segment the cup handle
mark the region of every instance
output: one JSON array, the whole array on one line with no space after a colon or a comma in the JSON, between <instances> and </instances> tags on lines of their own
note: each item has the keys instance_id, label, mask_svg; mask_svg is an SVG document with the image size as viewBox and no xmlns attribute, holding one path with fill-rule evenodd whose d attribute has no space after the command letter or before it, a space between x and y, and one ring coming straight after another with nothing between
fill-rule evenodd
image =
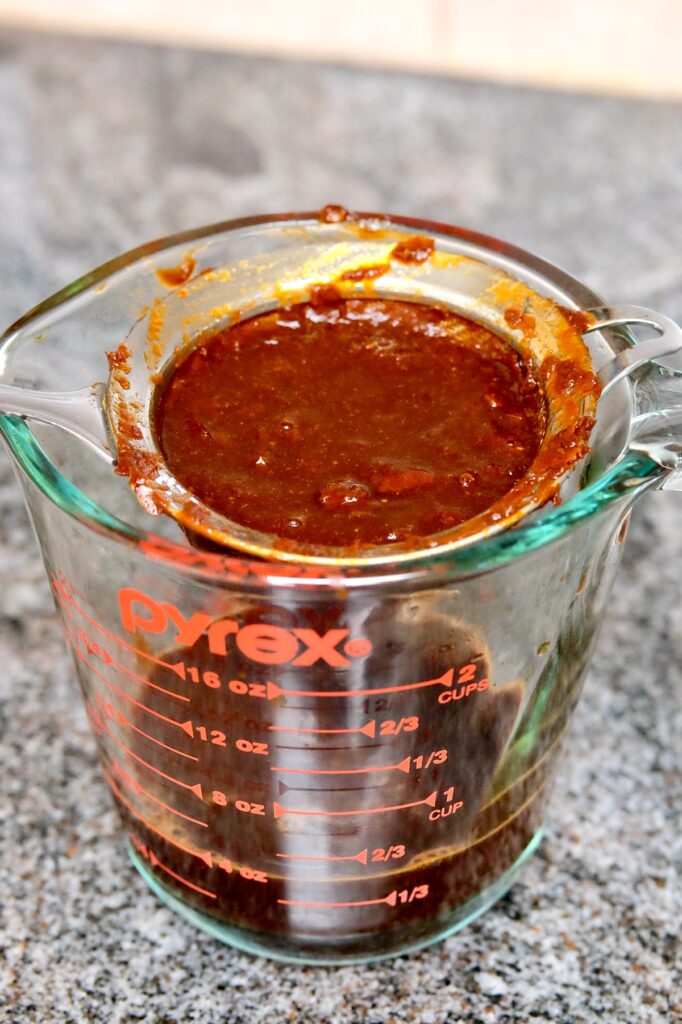
<instances>
[{"instance_id":1,"label":"cup handle","mask_svg":"<svg viewBox=\"0 0 682 1024\"><path fill-rule=\"evenodd\" d=\"M114 453L109 437L102 407L106 386L100 383L69 392L46 392L0 383L0 414L14 415L59 427L77 437L109 462L114 461Z\"/></svg>"},{"instance_id":2,"label":"cup handle","mask_svg":"<svg viewBox=\"0 0 682 1024\"><path fill-rule=\"evenodd\" d=\"M658 407L649 409L634 421L636 432L629 445L630 450L642 453L658 464L665 472L659 485L661 489L682 491L682 373L677 373L673 376L667 371L659 369L658 373L673 378L669 380L662 376L651 381L653 385L651 392L658 400Z\"/></svg>"},{"instance_id":3,"label":"cup handle","mask_svg":"<svg viewBox=\"0 0 682 1024\"><path fill-rule=\"evenodd\" d=\"M629 306L602 307L586 311L595 320L583 333L606 329L638 326L653 329L657 336L638 342L631 331L620 334L627 344L621 351L598 370L597 375L602 385L602 396L627 376L646 366L649 370L636 381L638 401L628 449L647 455L665 471L659 487L672 490L682 490L682 328L668 317L643 307Z\"/></svg>"}]
</instances>

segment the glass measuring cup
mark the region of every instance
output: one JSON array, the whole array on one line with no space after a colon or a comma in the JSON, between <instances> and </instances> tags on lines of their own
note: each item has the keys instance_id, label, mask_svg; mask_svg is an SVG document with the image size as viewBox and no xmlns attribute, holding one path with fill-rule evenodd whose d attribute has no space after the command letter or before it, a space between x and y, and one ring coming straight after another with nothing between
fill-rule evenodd
<instances>
[{"instance_id":1,"label":"glass measuring cup","mask_svg":"<svg viewBox=\"0 0 682 1024\"><path fill-rule=\"evenodd\" d=\"M523 521L514 529L432 557L364 567L253 561L190 549L170 520L150 523L121 479L76 441L52 429L5 417L0 425L17 465L98 742L103 767L128 832L132 858L150 885L168 904L227 942L280 958L332 963L395 954L449 934L500 896L538 841L558 749L577 697L621 549L627 515L636 497L651 487L681 487L679 467L682 426L682 377L673 369L650 364L634 379L623 379L600 401L591 465L566 503ZM239 223L168 240L120 258L30 313L8 334L0 353L3 382L64 391L102 378L102 354L123 338L145 305L152 310L167 288L156 269L181 263L191 245L199 267L222 267L258 251L284 256L303 221L283 219ZM433 225L396 222L391 231L431 233L440 244L503 267L574 310L601 306L597 296L553 268L498 242ZM629 350L632 338L618 326L589 334L596 367Z\"/></svg>"}]
</instances>

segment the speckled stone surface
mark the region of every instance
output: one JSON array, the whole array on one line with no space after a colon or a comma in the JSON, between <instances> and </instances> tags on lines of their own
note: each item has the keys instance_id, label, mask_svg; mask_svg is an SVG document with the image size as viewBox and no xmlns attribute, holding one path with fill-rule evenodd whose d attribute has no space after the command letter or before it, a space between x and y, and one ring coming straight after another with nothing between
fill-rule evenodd
<instances>
[{"instance_id":1,"label":"speckled stone surface","mask_svg":"<svg viewBox=\"0 0 682 1024\"><path fill-rule=\"evenodd\" d=\"M562 771L563 800L553 803L543 844L510 894L466 931L421 953L369 966L327 969L284 966L236 953L179 921L151 894L130 866L105 786L17 485L3 453L0 471L0 759L0 1022L179 1024L183 1022L431 1024L522 1022L661 1024L682 1020L682 969L680 946L682 839L682 494L651 494L638 510ZM512 240L567 267L612 300L647 304L682 319L682 107L540 93L430 78L137 47L4 34L0 44L0 317L5 324L50 292L119 251L174 230L246 213L314 208L329 201L459 222Z\"/></svg>"}]
</instances>

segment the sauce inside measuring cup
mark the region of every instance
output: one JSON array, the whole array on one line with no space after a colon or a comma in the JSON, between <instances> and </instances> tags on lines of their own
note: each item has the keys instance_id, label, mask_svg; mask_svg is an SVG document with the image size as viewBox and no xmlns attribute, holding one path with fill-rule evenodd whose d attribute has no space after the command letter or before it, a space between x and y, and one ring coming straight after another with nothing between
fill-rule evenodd
<instances>
[{"instance_id":1,"label":"sauce inside measuring cup","mask_svg":"<svg viewBox=\"0 0 682 1024\"><path fill-rule=\"evenodd\" d=\"M329 546L384 544L428 536L457 525L484 511L523 477L537 454L547 425L544 394L532 368L517 351L486 328L438 307L397 300L341 298L332 288L318 288L309 302L258 315L208 337L175 366L156 403L155 427L166 464L177 479L207 505L240 524L285 538Z\"/></svg>"}]
</instances>

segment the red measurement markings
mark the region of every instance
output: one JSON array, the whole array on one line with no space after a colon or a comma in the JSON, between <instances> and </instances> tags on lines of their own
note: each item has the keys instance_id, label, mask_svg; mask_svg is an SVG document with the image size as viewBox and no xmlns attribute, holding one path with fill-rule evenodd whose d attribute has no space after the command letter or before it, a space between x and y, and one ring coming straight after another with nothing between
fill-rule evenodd
<instances>
[{"instance_id":1,"label":"red measurement markings","mask_svg":"<svg viewBox=\"0 0 682 1024\"><path fill-rule=\"evenodd\" d=\"M129 695L96 669L84 656L80 651L76 650L77 655L82 662L112 690L125 699L137 707L155 717L171 725L181 729L189 736L193 738L193 727L191 721L180 722L164 715L141 702Z\"/></svg>"},{"instance_id":2,"label":"red measurement markings","mask_svg":"<svg viewBox=\"0 0 682 1024\"><path fill-rule=\"evenodd\" d=\"M376 814L402 810L422 805L427 805L431 807L435 807L437 796L436 790L424 799L398 805L386 806L375 808L364 808L352 810L333 811L329 810L299 810L282 807L279 803L274 802L273 807L274 818L276 819L286 814L306 816L347 816Z\"/></svg>"},{"instance_id":3,"label":"red measurement markings","mask_svg":"<svg viewBox=\"0 0 682 1024\"><path fill-rule=\"evenodd\" d=\"M149 853L149 858L150 864L154 867L158 867L171 877L182 884L206 897L213 899L217 899L217 894L201 887L180 875L162 862L160 860L150 848Z\"/></svg>"},{"instance_id":4,"label":"red measurement markings","mask_svg":"<svg viewBox=\"0 0 682 1024\"><path fill-rule=\"evenodd\" d=\"M190 677L190 681L197 684L202 676L208 677L211 681L210 688L220 688L221 684L221 680L215 673L209 672L201 674L196 667L187 667L184 662L167 663L167 667L173 671L181 680L186 681L188 674Z\"/></svg>"},{"instance_id":5,"label":"red measurement markings","mask_svg":"<svg viewBox=\"0 0 682 1024\"><path fill-rule=\"evenodd\" d=\"M95 693L95 699L102 712L108 717L114 716L116 721L122 728L126 727L138 733L144 738L165 749L173 753L195 762L199 762L199 758L194 755L189 754L163 742L157 738L141 729L126 718L119 709L109 702L104 700L99 693Z\"/></svg>"},{"instance_id":6,"label":"red measurement markings","mask_svg":"<svg viewBox=\"0 0 682 1024\"><path fill-rule=\"evenodd\" d=\"M240 865L236 864L227 858L221 857L217 866L223 870L228 874L235 872L245 879L263 884L267 884L268 880L267 872L251 868L245 865Z\"/></svg>"},{"instance_id":7,"label":"red measurement markings","mask_svg":"<svg viewBox=\"0 0 682 1024\"><path fill-rule=\"evenodd\" d=\"M409 773L412 759L409 755L400 762L396 764L362 768L344 769L311 769L289 768L276 766L271 767L271 771L307 775L336 775L359 774L390 771L397 770L405 773Z\"/></svg>"},{"instance_id":8,"label":"red measurement markings","mask_svg":"<svg viewBox=\"0 0 682 1024\"><path fill-rule=\"evenodd\" d=\"M387 719L380 722L379 727L379 734L381 737L398 735L403 732L412 732L419 729L420 721L418 716L412 716L394 720Z\"/></svg>"},{"instance_id":9,"label":"red measurement markings","mask_svg":"<svg viewBox=\"0 0 682 1024\"><path fill-rule=\"evenodd\" d=\"M198 757L184 752L174 747L164 743L141 729L128 720L121 712L117 710L117 717L118 723L122 726L126 726L133 730L148 740L173 753L195 762L199 761Z\"/></svg>"},{"instance_id":10,"label":"red measurement markings","mask_svg":"<svg viewBox=\"0 0 682 1024\"><path fill-rule=\"evenodd\" d=\"M269 725L268 730L282 732L291 732L309 734L319 734L324 735L343 734L360 733L373 738L376 734L376 721L370 720L363 726L356 728L343 728L333 729L311 728L305 728L293 726L287 726Z\"/></svg>"},{"instance_id":11,"label":"red measurement markings","mask_svg":"<svg viewBox=\"0 0 682 1024\"><path fill-rule=\"evenodd\" d=\"M203 802L203 791L200 783L194 784L188 784L165 773L153 765L147 762L114 736L107 726L103 725L103 728L107 735L130 757L154 773L182 788L192 792Z\"/></svg>"},{"instance_id":12,"label":"red measurement markings","mask_svg":"<svg viewBox=\"0 0 682 1024\"><path fill-rule=\"evenodd\" d=\"M387 862L392 859L400 859L405 856L406 848L404 844L395 844L385 848L377 848L372 851L371 861L374 863Z\"/></svg>"},{"instance_id":13,"label":"red measurement markings","mask_svg":"<svg viewBox=\"0 0 682 1024\"><path fill-rule=\"evenodd\" d=\"M180 843L174 838L160 831L156 825L146 818L129 802L106 770L102 769L107 783L112 791L131 814L151 831L172 845L174 845L182 851L196 857L201 860L209 867L213 866L212 858L209 851L200 851L187 847Z\"/></svg>"},{"instance_id":14,"label":"red measurement markings","mask_svg":"<svg viewBox=\"0 0 682 1024\"><path fill-rule=\"evenodd\" d=\"M353 787L350 786L316 787L306 787L289 785L278 779L278 790L281 796L286 792L331 793L366 792L370 790L384 789L392 785L391 780L379 783L363 783L362 785Z\"/></svg>"},{"instance_id":15,"label":"red measurement markings","mask_svg":"<svg viewBox=\"0 0 682 1024\"><path fill-rule=\"evenodd\" d=\"M174 699L189 703L190 699L186 696L167 689L134 672L113 658L106 649L97 647L101 658L105 665L112 665L124 673L137 681ZM79 649L73 644L77 657L99 676L100 674L85 657ZM93 642L88 643L88 639L84 631L80 630L86 639L80 638L90 653L90 648Z\"/></svg>"},{"instance_id":16,"label":"red measurement markings","mask_svg":"<svg viewBox=\"0 0 682 1024\"><path fill-rule=\"evenodd\" d=\"M136 792L142 794L160 806L181 818L201 827L208 828L208 823L181 812L166 803L147 790L135 779L133 785Z\"/></svg>"},{"instance_id":17,"label":"red measurement markings","mask_svg":"<svg viewBox=\"0 0 682 1024\"><path fill-rule=\"evenodd\" d=\"M394 890L386 896L371 900L335 901L309 901L278 899L279 904L291 906L329 908L341 908L358 907L385 904L394 907L398 904L410 903L428 896L429 890L428 885L422 885L409 890Z\"/></svg>"},{"instance_id":18,"label":"red measurement markings","mask_svg":"<svg viewBox=\"0 0 682 1024\"><path fill-rule=\"evenodd\" d=\"M290 834L296 838L303 837L312 837L318 839L321 837L333 838L334 840L346 837L356 836L359 830L355 827L349 830L343 831L337 831L329 832L317 830L310 832L298 829Z\"/></svg>"},{"instance_id":19,"label":"red measurement markings","mask_svg":"<svg viewBox=\"0 0 682 1024\"><path fill-rule=\"evenodd\" d=\"M358 751L356 747L341 746L307 747L295 746L271 743L272 749L284 750L307 751L314 750L315 752L338 751ZM363 753L369 750L382 748L385 744L379 743L373 744L363 745L361 749Z\"/></svg>"},{"instance_id":20,"label":"red measurement markings","mask_svg":"<svg viewBox=\"0 0 682 1024\"><path fill-rule=\"evenodd\" d=\"M298 696L320 698L344 698L360 696L364 697L392 693L411 691L422 688L438 685L448 688L452 687L454 675L454 669L450 669L439 677L419 682L394 686L377 688L327 691L313 691L284 689L269 681L266 685L267 698L273 700L281 696Z\"/></svg>"},{"instance_id":21,"label":"red measurement markings","mask_svg":"<svg viewBox=\"0 0 682 1024\"><path fill-rule=\"evenodd\" d=\"M364 849L357 854L344 856L313 856L277 853L276 856L283 859L309 861L325 862L340 861L355 861L365 865L368 863L368 849Z\"/></svg>"},{"instance_id":22,"label":"red measurement markings","mask_svg":"<svg viewBox=\"0 0 682 1024\"><path fill-rule=\"evenodd\" d=\"M147 678L136 673L109 655L110 663L127 675L139 682L161 692L178 700L189 703L191 699L185 695L179 694L175 691L171 691L152 682Z\"/></svg>"},{"instance_id":23,"label":"red measurement markings","mask_svg":"<svg viewBox=\"0 0 682 1024\"><path fill-rule=\"evenodd\" d=\"M57 593L58 603L63 607L61 598L80 615L100 631L121 645L132 651L136 654L160 666L173 669L171 664L135 647L121 637L108 630L85 612L81 607L68 592L60 581L53 575L52 577L53 585Z\"/></svg>"},{"instance_id":24,"label":"red measurement markings","mask_svg":"<svg viewBox=\"0 0 682 1024\"><path fill-rule=\"evenodd\" d=\"M181 818L199 826L205 828L209 825L204 821L183 813L172 806L166 803L146 789L140 784L138 780L122 769L118 762L112 762L115 771L119 778L131 789L137 794L142 794L160 806Z\"/></svg>"},{"instance_id":25,"label":"red measurement markings","mask_svg":"<svg viewBox=\"0 0 682 1024\"><path fill-rule=\"evenodd\" d=\"M447 762L448 756L448 752L445 748L440 750L432 751L427 755L421 755L415 756L411 759L414 766L417 770L427 769L433 765L439 766Z\"/></svg>"},{"instance_id":26,"label":"red measurement markings","mask_svg":"<svg viewBox=\"0 0 682 1024\"><path fill-rule=\"evenodd\" d=\"M281 905L303 907L334 908L363 907L372 905L387 904L395 906L396 900L396 893L395 891L386 897L382 897L377 899L336 902L324 901L310 901L279 899L276 902Z\"/></svg>"}]
</instances>

